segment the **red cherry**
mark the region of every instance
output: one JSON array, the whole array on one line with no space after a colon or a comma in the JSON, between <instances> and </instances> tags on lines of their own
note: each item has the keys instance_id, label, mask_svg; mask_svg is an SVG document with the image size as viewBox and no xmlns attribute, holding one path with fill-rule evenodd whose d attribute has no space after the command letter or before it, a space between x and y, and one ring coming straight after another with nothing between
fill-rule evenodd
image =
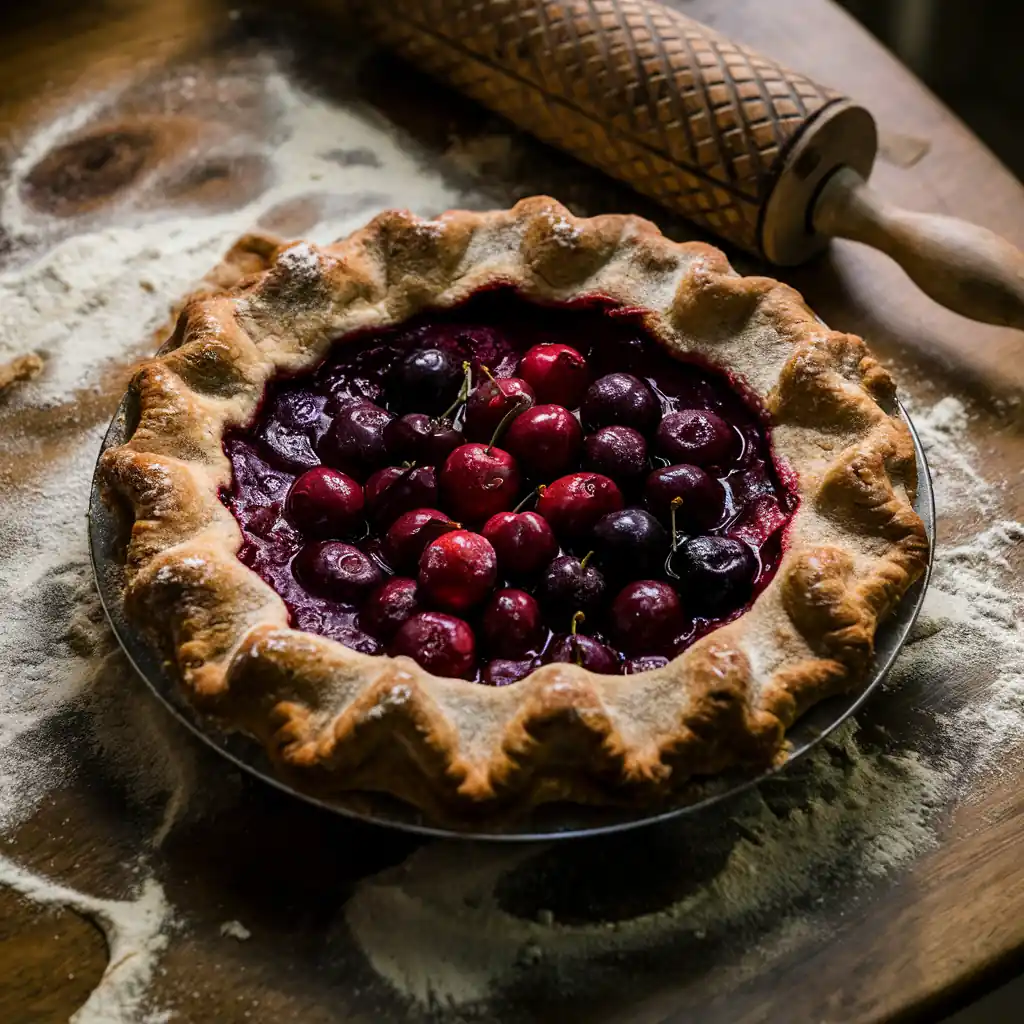
<instances>
[{"instance_id":1,"label":"red cherry","mask_svg":"<svg viewBox=\"0 0 1024 1024\"><path fill-rule=\"evenodd\" d=\"M556 480L544 490L538 502L536 511L549 522L557 535L573 538L585 535L605 514L621 510L624 506L624 499L618 487L610 478L597 473L581 472L564 476Z\"/></svg>"},{"instance_id":2,"label":"red cherry","mask_svg":"<svg viewBox=\"0 0 1024 1024\"><path fill-rule=\"evenodd\" d=\"M384 439L388 456L397 462L408 461L435 466L440 465L455 448L465 443L465 437L445 418L434 418L422 413L409 413L389 422L384 430Z\"/></svg>"},{"instance_id":3,"label":"red cherry","mask_svg":"<svg viewBox=\"0 0 1024 1024\"><path fill-rule=\"evenodd\" d=\"M440 476L440 487L445 501L455 517L464 521L480 522L497 513L513 507L520 484L520 473L515 459L507 452L491 445L472 443L457 448L446 460Z\"/></svg>"},{"instance_id":4,"label":"red cherry","mask_svg":"<svg viewBox=\"0 0 1024 1024\"><path fill-rule=\"evenodd\" d=\"M726 494L722 483L697 466L681 464L657 469L648 476L645 485L645 498L649 509L666 523L670 522L673 499L681 498L676 513L677 527L687 532L702 532L716 526L720 523L725 512Z\"/></svg>"},{"instance_id":5,"label":"red cherry","mask_svg":"<svg viewBox=\"0 0 1024 1024\"><path fill-rule=\"evenodd\" d=\"M402 514L394 521L386 533L384 543L384 554L390 564L398 570L415 569L424 548L431 542L446 533L460 528L460 524L454 522L444 513L436 509L422 508Z\"/></svg>"},{"instance_id":6,"label":"red cherry","mask_svg":"<svg viewBox=\"0 0 1024 1024\"><path fill-rule=\"evenodd\" d=\"M407 619L421 610L417 596L417 582L412 578L394 577L381 584L369 597L360 610L359 617L360 626L379 638L385 640L391 637Z\"/></svg>"},{"instance_id":7,"label":"red cherry","mask_svg":"<svg viewBox=\"0 0 1024 1024\"><path fill-rule=\"evenodd\" d=\"M381 582L382 573L375 563L364 553L352 545L334 541L325 541L307 545L300 550L292 564L293 572L297 580L309 591L315 595L343 602L356 602Z\"/></svg>"},{"instance_id":8,"label":"red cherry","mask_svg":"<svg viewBox=\"0 0 1024 1024\"><path fill-rule=\"evenodd\" d=\"M381 527L386 527L402 514L415 509L433 506L437 501L436 470L431 466L405 468L399 467L387 467L371 475L365 486L366 505L369 516Z\"/></svg>"},{"instance_id":9,"label":"red cherry","mask_svg":"<svg viewBox=\"0 0 1024 1024\"><path fill-rule=\"evenodd\" d=\"M507 658L522 657L539 647L544 636L540 609L535 599L524 591L516 589L502 589L493 595L482 616L481 629L489 650L500 657Z\"/></svg>"},{"instance_id":10,"label":"red cherry","mask_svg":"<svg viewBox=\"0 0 1024 1024\"><path fill-rule=\"evenodd\" d=\"M514 408L525 410L534 404L535 396L531 387L521 378L488 379L476 387L469 395L465 411L465 433L472 439L489 440L504 417Z\"/></svg>"},{"instance_id":11,"label":"red cherry","mask_svg":"<svg viewBox=\"0 0 1024 1024\"><path fill-rule=\"evenodd\" d=\"M341 408L318 445L319 454L325 463L341 470L358 479L364 479L385 457L384 430L393 417L390 413L368 401L352 401Z\"/></svg>"},{"instance_id":12,"label":"red cherry","mask_svg":"<svg viewBox=\"0 0 1024 1024\"><path fill-rule=\"evenodd\" d=\"M683 618L682 608L676 591L667 583L651 580L641 580L629 584L622 589L613 601L611 608L611 620L622 645L630 654L648 654L657 652L672 640L674 632L681 626Z\"/></svg>"},{"instance_id":13,"label":"red cherry","mask_svg":"<svg viewBox=\"0 0 1024 1024\"><path fill-rule=\"evenodd\" d=\"M427 611L413 615L400 627L393 640L391 650L394 655L404 655L413 659L426 670L436 675L454 678L465 678L472 674L476 662L475 639L471 628L462 620L443 613Z\"/></svg>"},{"instance_id":14,"label":"red cherry","mask_svg":"<svg viewBox=\"0 0 1024 1024\"><path fill-rule=\"evenodd\" d=\"M446 534L427 545L420 558L419 584L426 598L439 606L452 611L465 611L482 600L494 587L497 576L497 560L493 547L482 535L465 530L457 530Z\"/></svg>"},{"instance_id":15,"label":"red cherry","mask_svg":"<svg viewBox=\"0 0 1024 1024\"><path fill-rule=\"evenodd\" d=\"M592 672L603 674L616 674L619 669L619 659L610 647L589 636L578 634L567 634L555 638L546 653L546 661L576 664Z\"/></svg>"},{"instance_id":16,"label":"red cherry","mask_svg":"<svg viewBox=\"0 0 1024 1024\"><path fill-rule=\"evenodd\" d=\"M709 410L689 409L667 414L662 420L656 431L655 446L658 452L673 463L684 463L702 466L723 464L734 456L739 446L739 440L735 431L720 417Z\"/></svg>"},{"instance_id":17,"label":"red cherry","mask_svg":"<svg viewBox=\"0 0 1024 1024\"><path fill-rule=\"evenodd\" d=\"M568 471L578 461L583 439L582 430L576 418L563 406L549 404L536 406L527 410L514 419L504 436L504 443L513 456L535 477L549 478Z\"/></svg>"},{"instance_id":18,"label":"red cherry","mask_svg":"<svg viewBox=\"0 0 1024 1024\"><path fill-rule=\"evenodd\" d=\"M287 515L296 528L307 535L320 538L343 536L361 524L364 501L363 490L357 482L346 474L321 466L305 472L293 482L286 501Z\"/></svg>"},{"instance_id":19,"label":"red cherry","mask_svg":"<svg viewBox=\"0 0 1024 1024\"><path fill-rule=\"evenodd\" d=\"M537 667L536 659L515 660L511 659L494 659L486 665L481 680L484 684L494 686L502 686L509 685L523 678Z\"/></svg>"},{"instance_id":20,"label":"red cherry","mask_svg":"<svg viewBox=\"0 0 1024 1024\"><path fill-rule=\"evenodd\" d=\"M520 361L519 374L532 388L539 402L560 404L570 409L578 407L586 390L589 378L588 364L582 354L572 347L562 344L543 344L535 346L526 352Z\"/></svg>"},{"instance_id":21,"label":"red cherry","mask_svg":"<svg viewBox=\"0 0 1024 1024\"><path fill-rule=\"evenodd\" d=\"M519 579L530 577L539 572L557 555L558 544L550 525L542 516L532 512L501 512L488 519L482 530L482 534L494 547L501 570L506 576Z\"/></svg>"}]
</instances>

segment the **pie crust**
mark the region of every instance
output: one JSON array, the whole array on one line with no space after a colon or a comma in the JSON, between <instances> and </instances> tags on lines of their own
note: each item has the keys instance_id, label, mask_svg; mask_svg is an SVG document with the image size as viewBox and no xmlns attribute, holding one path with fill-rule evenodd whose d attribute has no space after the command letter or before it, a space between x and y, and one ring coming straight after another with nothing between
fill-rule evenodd
<instances>
[{"instance_id":1,"label":"pie crust","mask_svg":"<svg viewBox=\"0 0 1024 1024\"><path fill-rule=\"evenodd\" d=\"M502 816L548 801L648 804L668 798L690 780L737 766L764 766L784 755L786 729L817 700L862 685L878 625L927 566L928 540L914 508L916 465L911 435L896 413L894 382L858 338L825 329L793 289L768 278L737 276L721 252L707 244L670 242L647 220L615 214L580 220L550 198L535 196L504 212L449 212L431 221L393 210L333 245L281 244L253 236L239 244L202 294L185 304L169 341L133 378L140 413L127 443L104 453L100 469L111 500L128 507L134 523L127 551L125 601L126 615L161 647L196 708L258 739L292 785L322 795L357 790L387 792L439 817ZM664 668L632 676L597 675L571 664L548 664L513 685L498 688L430 675L409 658L363 655L323 636L291 629L282 598L237 558L242 532L219 496L232 477L221 443L226 431L252 422L270 377L312 370L351 332L394 325L425 309L454 307L480 289L511 284L528 300L564 302L595 295L643 313L647 328L669 353L692 353L729 372L767 411L775 457L796 476L799 499L777 575L744 614L701 639Z\"/></svg>"}]
</instances>

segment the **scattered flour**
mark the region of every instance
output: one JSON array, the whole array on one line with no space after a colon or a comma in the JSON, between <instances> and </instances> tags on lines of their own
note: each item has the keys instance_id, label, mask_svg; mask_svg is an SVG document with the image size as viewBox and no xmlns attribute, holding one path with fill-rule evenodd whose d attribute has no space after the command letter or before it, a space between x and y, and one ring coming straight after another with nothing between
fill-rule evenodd
<instances>
[{"instance_id":1,"label":"scattered flour","mask_svg":"<svg viewBox=\"0 0 1024 1024\"><path fill-rule=\"evenodd\" d=\"M905 864L935 841L936 821L967 767L990 765L1007 742L1024 734L1024 648L1013 558L1024 537L1024 526L999 517L999 490L978 473L966 407L951 397L911 410L932 462L939 509L978 514L982 526L941 546L924 612L888 686L898 690L937 677L952 661L984 665L991 679L987 691L937 724L964 741L940 761L899 744L886 752L851 724L824 743L792 775L792 795L783 811L766 790L754 792L710 831L733 836L719 872L665 907L613 922L571 923L541 905L529 919L504 908L498 887L550 854L550 848L438 844L427 845L400 866L360 882L345 911L345 924L375 970L399 993L422 1006L461 1007L487 999L531 964L584 965L595 956L649 951L684 939L699 942L757 919L765 949L779 951L811 925L786 910L812 898L821 876L866 885ZM271 187L249 205L229 213L155 216L60 238L66 226L31 210L19 198L19 180L43 154L88 122L111 98L103 96L45 127L25 145L0 202L0 223L28 251L42 239L59 238L30 264L0 274L0 362L34 351L47 360L40 378L21 385L8 400L32 409L70 401L77 390L99 385L105 368L143 344L173 304L218 258L236 237L314 188L341 198L306 236L328 242L392 204L431 214L463 199L449 182L423 165L377 122L294 91L280 76L268 76L283 127L264 151L273 168ZM15 829L75 767L71 753L39 738L60 712L83 714L90 741L131 802L164 807L149 844L157 847L178 822L211 799L193 748L148 697L123 686L128 667L112 644L92 587L83 519L101 427L68 434L65 448L34 481L6 481L0 497L0 666L0 832ZM101 900L75 891L0 858L0 881L40 904L68 906L98 921L112 956L102 982L74 1019L80 1024L137 1024L172 914L154 877L146 877L135 899ZM227 921L221 934L241 940L250 934L238 921ZM489 151L463 154L467 168L491 158Z\"/></svg>"},{"instance_id":2,"label":"scattered flour","mask_svg":"<svg viewBox=\"0 0 1024 1024\"><path fill-rule=\"evenodd\" d=\"M237 920L230 920L221 924L219 931L222 936L233 938L239 941L243 941L248 940L251 936L250 930Z\"/></svg>"}]
</instances>

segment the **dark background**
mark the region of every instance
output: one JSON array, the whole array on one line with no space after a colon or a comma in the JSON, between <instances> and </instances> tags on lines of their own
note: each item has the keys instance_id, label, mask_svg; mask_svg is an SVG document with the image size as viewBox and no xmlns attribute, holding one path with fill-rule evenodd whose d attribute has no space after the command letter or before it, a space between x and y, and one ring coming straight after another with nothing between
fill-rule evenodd
<instances>
[{"instance_id":1,"label":"dark background","mask_svg":"<svg viewBox=\"0 0 1024 1024\"><path fill-rule=\"evenodd\" d=\"M1024 179L1024 62L1024 2L999 0L838 0L940 96L1006 164L1019 178Z\"/></svg>"}]
</instances>

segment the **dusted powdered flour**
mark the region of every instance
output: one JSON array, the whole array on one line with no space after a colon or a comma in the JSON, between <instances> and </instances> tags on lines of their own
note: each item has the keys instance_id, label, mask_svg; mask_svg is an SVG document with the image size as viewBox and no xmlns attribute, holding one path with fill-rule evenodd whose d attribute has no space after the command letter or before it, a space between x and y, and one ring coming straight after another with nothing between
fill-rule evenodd
<instances>
[{"instance_id":1,"label":"dusted powdered flour","mask_svg":"<svg viewBox=\"0 0 1024 1024\"><path fill-rule=\"evenodd\" d=\"M932 678L952 659L985 665L992 683L943 725L961 740L940 763L902 738L886 753L849 725L797 768L784 814L770 792L753 793L718 828L738 831L718 871L675 901L615 922L572 923L542 905L529 918L506 908L498 894L510 879L533 870L551 851L535 848L508 851L434 843L403 863L360 884L346 911L346 924L374 969L400 993L421 1004L466 1006L486 999L530 965L584 965L596 955L642 952L760 921L758 955L771 955L815 926L785 909L813 899L815 877L827 876L851 887L900 867L935 840L935 815L948 803L969 762L992 763L992 754L1022 733L1023 651L1011 557L1022 538L1021 525L999 519L999 492L977 471L967 411L956 398L913 410L935 470L939 509L976 512L985 525L941 548L924 614L889 683L900 690ZM329 196L309 237L322 242L345 233L390 204L430 214L468 198L409 153L376 121L299 94L274 75L268 77L281 123L263 152L273 171L269 189L241 210L213 215L174 214L84 231L51 245L29 264L0 274L0 363L35 352L47 361L37 380L16 385L2 401L29 412L69 403L81 392L102 387L107 369L143 347L172 304L215 263L237 235L259 224L273 225L312 189ZM196 760L202 757L144 692L125 685L129 669L109 636L91 581L83 516L102 427L70 428L59 450L32 478L4 479L0 503L0 830L12 831L77 764L66 746L40 742L48 723L70 708L82 714L94 749L133 803L164 806L160 824L136 851L142 859L181 819L232 797L232 771L217 763L219 786ZM0 857L0 881L40 904L69 906L97 920L107 936L112 960L100 986L80 1012L78 1021L136 1024L172 915L157 880L145 876L137 892L117 901L87 896ZM108 102L105 97L43 128L26 146L0 199L0 218L8 235L29 252L68 227L25 206L18 188L28 168ZM14 452L36 452L32 435L4 438ZM222 933L239 941L249 933L238 921L226 921ZM463 170L492 157L489 151L465 153Z\"/></svg>"}]
</instances>

